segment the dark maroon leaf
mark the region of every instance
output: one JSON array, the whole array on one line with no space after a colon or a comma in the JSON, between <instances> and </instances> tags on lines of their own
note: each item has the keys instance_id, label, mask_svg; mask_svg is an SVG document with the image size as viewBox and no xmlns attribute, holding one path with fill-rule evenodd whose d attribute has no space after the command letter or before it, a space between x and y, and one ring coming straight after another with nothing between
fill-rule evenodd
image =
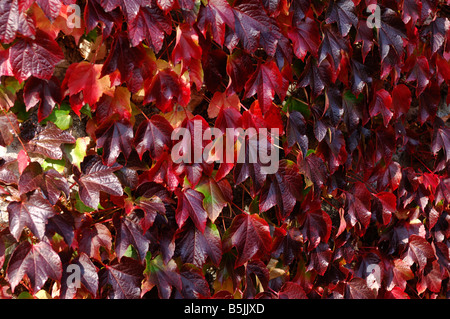
<instances>
[{"instance_id":1,"label":"dark maroon leaf","mask_svg":"<svg viewBox=\"0 0 450 319\"><path fill-rule=\"evenodd\" d=\"M19 132L19 123L18 123L16 115L13 113L7 113L5 114L0 114L0 145L4 147L8 146L12 143L14 139L14 135Z\"/></svg>"},{"instance_id":2,"label":"dark maroon leaf","mask_svg":"<svg viewBox=\"0 0 450 319\"><path fill-rule=\"evenodd\" d=\"M128 23L132 22L135 18L139 11L141 7L145 7L151 4L151 0L101 0L101 6L103 7L104 11L109 12L116 8L120 6L126 18Z\"/></svg>"},{"instance_id":3,"label":"dark maroon leaf","mask_svg":"<svg viewBox=\"0 0 450 319\"><path fill-rule=\"evenodd\" d=\"M177 246L179 246L181 258L184 263L191 263L201 268L207 262L208 256L212 263L218 266L222 257L222 245L219 232L215 224L208 222L203 233L196 228L192 223L185 223L181 229L177 232Z\"/></svg>"},{"instance_id":4,"label":"dark maroon leaf","mask_svg":"<svg viewBox=\"0 0 450 319\"><path fill-rule=\"evenodd\" d=\"M177 224L181 228L184 224L189 216L194 224L196 228L203 234L206 226L207 217L207 213L203 207L203 203L204 195L193 189L189 188L182 191L178 189L175 190L175 194L178 198L178 203L176 213L176 218Z\"/></svg>"},{"instance_id":5,"label":"dark maroon leaf","mask_svg":"<svg viewBox=\"0 0 450 319\"><path fill-rule=\"evenodd\" d=\"M375 299L376 297L373 291L368 287L366 282L364 279L355 277L346 284L346 291L345 298L348 299Z\"/></svg>"},{"instance_id":6,"label":"dark maroon leaf","mask_svg":"<svg viewBox=\"0 0 450 319\"><path fill-rule=\"evenodd\" d=\"M39 132L25 145L28 152L37 153L49 158L54 159L61 159L63 154L61 147L61 144L72 144L76 142L75 138L67 131L63 131L51 122L46 123L46 127Z\"/></svg>"},{"instance_id":7,"label":"dark maroon leaf","mask_svg":"<svg viewBox=\"0 0 450 319\"><path fill-rule=\"evenodd\" d=\"M435 254L432 247L425 238L413 234L409 238L408 250L407 250L403 259L408 265L411 265L416 262L419 266L420 270L424 269L429 259L436 259Z\"/></svg>"},{"instance_id":8,"label":"dark maroon leaf","mask_svg":"<svg viewBox=\"0 0 450 319\"><path fill-rule=\"evenodd\" d=\"M355 183L354 190L350 193L346 193L346 203L347 215L349 223L353 226L357 223L359 223L363 230L363 234L370 222L371 216L370 202L371 194L363 183L357 182L359 183Z\"/></svg>"},{"instance_id":9,"label":"dark maroon leaf","mask_svg":"<svg viewBox=\"0 0 450 319\"><path fill-rule=\"evenodd\" d=\"M260 2L256 0L252 0L250 1L239 1L235 2L233 9L235 20L235 30L245 49L252 53L254 53L259 46L262 46L270 56L274 56L277 48L278 41L283 37L278 26L274 22L266 13Z\"/></svg>"},{"instance_id":10,"label":"dark maroon leaf","mask_svg":"<svg viewBox=\"0 0 450 319\"><path fill-rule=\"evenodd\" d=\"M307 299L307 296L303 288L298 284L294 282L286 282L281 288L278 294L280 299Z\"/></svg>"},{"instance_id":11,"label":"dark maroon leaf","mask_svg":"<svg viewBox=\"0 0 450 319\"><path fill-rule=\"evenodd\" d=\"M227 61L226 71L229 77L230 77L230 81L228 85L227 90L230 94L234 92L241 92L249 78L254 72L253 64L251 56L244 51L237 49L233 51L233 53L228 56Z\"/></svg>"},{"instance_id":12,"label":"dark maroon leaf","mask_svg":"<svg viewBox=\"0 0 450 319\"><path fill-rule=\"evenodd\" d=\"M135 221L130 218L124 217L116 213L113 217L113 223L116 230L115 250L117 255L119 259L121 259L131 244L136 250L141 260L144 260L146 254L149 248L149 241L143 234L143 230L137 221Z\"/></svg>"},{"instance_id":13,"label":"dark maroon leaf","mask_svg":"<svg viewBox=\"0 0 450 319\"><path fill-rule=\"evenodd\" d=\"M19 180L19 192L22 194L30 192L36 189L40 188L45 196L52 205L55 205L59 198L61 193L64 193L68 199L70 191L67 180L59 173L53 169L43 172L40 164L36 162L32 162L23 171Z\"/></svg>"},{"instance_id":14,"label":"dark maroon leaf","mask_svg":"<svg viewBox=\"0 0 450 319\"><path fill-rule=\"evenodd\" d=\"M7 277L13 291L26 274L29 279L34 293L40 290L44 285L48 278L59 281L62 275L62 267L60 258L48 243L44 242L40 242L36 244L32 244L27 241L24 241L16 247L9 261L8 266L6 271Z\"/></svg>"},{"instance_id":15,"label":"dark maroon leaf","mask_svg":"<svg viewBox=\"0 0 450 319\"><path fill-rule=\"evenodd\" d=\"M437 52L444 44L446 40L448 31L450 26L448 18L436 17L430 24L426 26L422 29L421 34L423 36L430 34L430 43L431 49L433 54Z\"/></svg>"},{"instance_id":16,"label":"dark maroon leaf","mask_svg":"<svg viewBox=\"0 0 450 319\"><path fill-rule=\"evenodd\" d=\"M113 28L114 24L121 22L122 16L119 9L108 12L105 11L100 4L101 0L88 0L84 12L84 19L86 24L86 28L87 32L92 31L100 22L102 25L102 33L105 37L109 36Z\"/></svg>"},{"instance_id":17,"label":"dark maroon leaf","mask_svg":"<svg viewBox=\"0 0 450 319\"><path fill-rule=\"evenodd\" d=\"M100 247L103 247L109 251L112 245L112 237L110 232L106 226L102 224L95 224L94 226L90 227L83 228L81 232L81 237L78 241L79 245L79 250L87 255L92 258L102 261L100 253Z\"/></svg>"},{"instance_id":18,"label":"dark maroon leaf","mask_svg":"<svg viewBox=\"0 0 450 319\"><path fill-rule=\"evenodd\" d=\"M183 106L188 104L190 97L190 88L178 76L175 72L169 69L161 70L154 76L145 80L144 85L145 96L144 101L146 103L155 102L157 107L163 112L167 112L172 110L173 106L176 102Z\"/></svg>"},{"instance_id":19,"label":"dark maroon leaf","mask_svg":"<svg viewBox=\"0 0 450 319\"><path fill-rule=\"evenodd\" d=\"M112 173L121 167L117 165L109 166L103 165L102 161L100 157L94 156L95 157L85 158L82 164L82 172L75 176L75 179L79 186L79 192L80 198L83 202L86 205L93 208L97 208L100 200L100 191L116 196L122 196L123 190L118 178Z\"/></svg>"},{"instance_id":20,"label":"dark maroon leaf","mask_svg":"<svg viewBox=\"0 0 450 319\"><path fill-rule=\"evenodd\" d=\"M355 13L355 3L351 0L337 0L339 1L331 0L326 13L326 22L329 23L336 22L338 26L339 31L342 36L346 36L350 30L352 25L356 28L358 21L358 19Z\"/></svg>"},{"instance_id":21,"label":"dark maroon leaf","mask_svg":"<svg viewBox=\"0 0 450 319\"><path fill-rule=\"evenodd\" d=\"M297 166L291 161L283 159L279 161L279 167L277 173L268 175L264 186L261 191L259 207L260 212L264 212L273 207L280 213L281 219L286 218L292 211L297 200L301 199L302 180Z\"/></svg>"},{"instance_id":22,"label":"dark maroon leaf","mask_svg":"<svg viewBox=\"0 0 450 319\"><path fill-rule=\"evenodd\" d=\"M288 265L292 263L301 250L301 248L303 241L301 232L296 228L290 228L286 230L282 228L276 228L273 235L274 239L272 250L272 257L278 258L282 255L285 265Z\"/></svg>"},{"instance_id":23,"label":"dark maroon leaf","mask_svg":"<svg viewBox=\"0 0 450 319\"><path fill-rule=\"evenodd\" d=\"M138 299L141 295L141 282L144 278L143 274L144 268L140 262L128 257L122 257L120 262L112 265L106 265L99 273L100 286L104 292L106 287L108 285L110 285L112 289L107 291L107 297L111 299Z\"/></svg>"},{"instance_id":24,"label":"dark maroon leaf","mask_svg":"<svg viewBox=\"0 0 450 319\"><path fill-rule=\"evenodd\" d=\"M201 7L197 21L199 29L203 33L204 37L209 27L210 28L214 39L218 44L223 45L225 36L225 25L233 29L234 29L235 20L232 9L228 2L224 0L210 0L205 7Z\"/></svg>"},{"instance_id":25,"label":"dark maroon leaf","mask_svg":"<svg viewBox=\"0 0 450 319\"><path fill-rule=\"evenodd\" d=\"M385 8L381 16L381 27L379 30L379 48L381 56L381 62L387 57L389 52L392 52L397 59L403 58L403 39L406 38L406 34L404 25L398 14L389 8Z\"/></svg>"},{"instance_id":26,"label":"dark maroon leaf","mask_svg":"<svg viewBox=\"0 0 450 319\"><path fill-rule=\"evenodd\" d=\"M167 15L159 8L155 4L152 6L141 7L137 16L133 19L129 25L129 37L132 45L137 46L142 40L147 40L149 45L154 49L155 53L157 53L161 50L165 36L165 34L170 35L172 32L172 24L169 16Z\"/></svg>"},{"instance_id":27,"label":"dark maroon leaf","mask_svg":"<svg viewBox=\"0 0 450 319\"><path fill-rule=\"evenodd\" d=\"M171 136L172 136L173 129L169 122L163 117L158 115L154 115L148 120L141 123L136 132L136 135L134 140L134 144L139 155L142 160L143 154L148 150L150 155L152 159L158 159L161 155L164 149L171 150L172 142Z\"/></svg>"},{"instance_id":28,"label":"dark maroon leaf","mask_svg":"<svg viewBox=\"0 0 450 319\"><path fill-rule=\"evenodd\" d=\"M30 37L34 36L36 32L35 23L34 19L21 10L19 0L4 0L0 2L0 41L3 43L11 43L15 38L17 32L25 36Z\"/></svg>"},{"instance_id":29,"label":"dark maroon leaf","mask_svg":"<svg viewBox=\"0 0 450 319\"><path fill-rule=\"evenodd\" d=\"M330 237L331 233L331 227L332 225L330 216L321 209L307 211L299 217L300 222L303 226L301 230L304 239L309 241L308 249L310 250L315 248L321 243L319 242L327 243Z\"/></svg>"},{"instance_id":30,"label":"dark maroon leaf","mask_svg":"<svg viewBox=\"0 0 450 319\"><path fill-rule=\"evenodd\" d=\"M298 111L290 112L286 126L287 135L288 147L292 147L296 143L299 145L302 152L303 157L305 157L308 149L308 138L306 134L306 122L302 114Z\"/></svg>"},{"instance_id":31,"label":"dark maroon leaf","mask_svg":"<svg viewBox=\"0 0 450 319\"><path fill-rule=\"evenodd\" d=\"M299 171L306 176L309 180L309 185L311 182L314 186L314 194L320 194L321 187L325 184L328 177L328 173L327 168L325 164L322 159L315 154L309 154L306 158L299 160Z\"/></svg>"},{"instance_id":32,"label":"dark maroon leaf","mask_svg":"<svg viewBox=\"0 0 450 319\"><path fill-rule=\"evenodd\" d=\"M309 57L306 62L306 66L300 78L298 85L300 87L305 87L309 85L312 91L312 97L316 97L321 94L325 87L333 82L333 78L332 71L330 63L326 60L319 64L318 64L316 60L311 57Z\"/></svg>"},{"instance_id":33,"label":"dark maroon leaf","mask_svg":"<svg viewBox=\"0 0 450 319\"><path fill-rule=\"evenodd\" d=\"M446 163L450 161L450 128L446 126L440 126L436 125L433 132L433 138L431 146L431 151L436 154L438 151L442 149L445 154Z\"/></svg>"},{"instance_id":34,"label":"dark maroon leaf","mask_svg":"<svg viewBox=\"0 0 450 319\"><path fill-rule=\"evenodd\" d=\"M335 71L339 68L342 55L342 51L346 52L348 51L347 44L344 38L339 35L330 25L326 25L323 29L323 39L321 44L319 48L318 55L319 55L318 62L320 65L329 55L333 61L333 67Z\"/></svg>"},{"instance_id":35,"label":"dark maroon leaf","mask_svg":"<svg viewBox=\"0 0 450 319\"><path fill-rule=\"evenodd\" d=\"M95 132L97 139L97 146L103 149L102 157L103 161L106 165L111 166L115 164L121 152L127 160L132 150L133 130L132 125L126 120L122 120L120 121L108 121L103 123Z\"/></svg>"},{"instance_id":36,"label":"dark maroon leaf","mask_svg":"<svg viewBox=\"0 0 450 319\"><path fill-rule=\"evenodd\" d=\"M24 100L26 107L27 111L39 103L38 116L38 120L41 121L49 116L53 110L54 106L61 103L62 97L59 81L54 77L49 80L43 80L33 77L26 82L24 89Z\"/></svg>"},{"instance_id":37,"label":"dark maroon leaf","mask_svg":"<svg viewBox=\"0 0 450 319\"><path fill-rule=\"evenodd\" d=\"M42 240L45 233L46 221L55 214L53 208L47 200L43 196L41 192L37 190L28 195L20 202L15 201L10 203L8 206L10 233L19 241L23 229L25 226L29 228L36 237Z\"/></svg>"},{"instance_id":38,"label":"dark maroon leaf","mask_svg":"<svg viewBox=\"0 0 450 319\"><path fill-rule=\"evenodd\" d=\"M315 270L319 275L323 276L328 268L331 262L332 252L328 244L320 243L315 249L311 251L309 255L310 259L309 263L306 269L308 271Z\"/></svg>"},{"instance_id":39,"label":"dark maroon leaf","mask_svg":"<svg viewBox=\"0 0 450 319\"><path fill-rule=\"evenodd\" d=\"M245 288L243 294L244 299L250 299L255 297L256 293L256 277L264 290L267 290L269 279L269 271L266 266L262 261L258 260L259 261L251 261L247 263L246 268L246 277Z\"/></svg>"},{"instance_id":40,"label":"dark maroon leaf","mask_svg":"<svg viewBox=\"0 0 450 319\"><path fill-rule=\"evenodd\" d=\"M210 297L210 291L208 283L204 277L202 270L187 264L184 264L180 274L182 285L181 295L186 299L193 299L206 298Z\"/></svg>"},{"instance_id":41,"label":"dark maroon leaf","mask_svg":"<svg viewBox=\"0 0 450 319\"><path fill-rule=\"evenodd\" d=\"M138 198L136 202L136 208L140 208L144 211L145 215L141 223L144 232L149 229L153 224L157 215L160 214L164 214L166 210L164 204L158 196L147 197L143 196Z\"/></svg>"},{"instance_id":42,"label":"dark maroon leaf","mask_svg":"<svg viewBox=\"0 0 450 319\"><path fill-rule=\"evenodd\" d=\"M269 231L269 227L266 221L257 215L243 213L238 215L234 218L230 227L226 231L223 237L223 249L225 252L230 250L234 246L236 247L238 254L235 264L236 267L242 265L249 260L265 254L269 252L271 248L272 239Z\"/></svg>"},{"instance_id":43,"label":"dark maroon leaf","mask_svg":"<svg viewBox=\"0 0 450 319\"><path fill-rule=\"evenodd\" d=\"M65 265L61 281L60 299L72 299L75 297L77 290L76 283L69 280L69 276L76 273L79 268L80 280L80 284L85 288L96 298L99 282L99 280L96 267L85 253L82 253L70 263Z\"/></svg>"},{"instance_id":44,"label":"dark maroon leaf","mask_svg":"<svg viewBox=\"0 0 450 319\"><path fill-rule=\"evenodd\" d=\"M169 299L172 292L172 287L175 287L179 292L182 288L182 280L177 268L177 264L172 259L166 264L164 263L161 255L157 255L154 259L150 260L150 258L146 257L146 268L144 272L145 279L142 285L143 289L143 293L151 290L156 285L158 289L158 294L161 299Z\"/></svg>"}]
</instances>

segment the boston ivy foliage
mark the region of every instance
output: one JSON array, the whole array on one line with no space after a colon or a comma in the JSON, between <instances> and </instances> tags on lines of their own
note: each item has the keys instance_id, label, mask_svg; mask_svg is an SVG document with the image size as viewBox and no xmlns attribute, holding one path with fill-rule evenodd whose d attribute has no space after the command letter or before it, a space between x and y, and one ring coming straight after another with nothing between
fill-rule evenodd
<instances>
[{"instance_id":1,"label":"boston ivy foliage","mask_svg":"<svg viewBox=\"0 0 450 319\"><path fill-rule=\"evenodd\" d=\"M1 297L95 298L448 298L450 261L450 139L448 86L450 82L450 1L287 0L0 0L0 192L3 221L0 235ZM260 162L176 163L170 155L175 143L170 136L177 127L193 130L199 122L203 131L212 126L226 132L226 128L279 128L279 171L267 175ZM80 269L80 286L72 285L72 269Z\"/></svg>"}]
</instances>

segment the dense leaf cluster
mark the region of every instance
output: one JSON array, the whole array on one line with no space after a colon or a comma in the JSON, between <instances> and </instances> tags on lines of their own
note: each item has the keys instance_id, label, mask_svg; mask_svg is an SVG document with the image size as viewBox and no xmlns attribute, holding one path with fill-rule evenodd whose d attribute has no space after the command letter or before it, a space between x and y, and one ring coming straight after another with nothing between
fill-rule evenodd
<instances>
[{"instance_id":1,"label":"dense leaf cluster","mask_svg":"<svg viewBox=\"0 0 450 319\"><path fill-rule=\"evenodd\" d=\"M1 297L112 298L449 298L450 242L450 131L448 114L450 74L450 1L424 0L379 1L359 0L0 0L0 193L4 218L0 235ZM175 163L171 154L176 142L170 136L179 126L193 132L199 122L203 132L212 126L226 132L226 128L280 129L279 139L267 139L280 146L279 170L268 175L259 161ZM72 269L81 269L80 286L73 285ZM234 137L236 151L248 144ZM189 146L203 150L211 140Z\"/></svg>"}]
</instances>

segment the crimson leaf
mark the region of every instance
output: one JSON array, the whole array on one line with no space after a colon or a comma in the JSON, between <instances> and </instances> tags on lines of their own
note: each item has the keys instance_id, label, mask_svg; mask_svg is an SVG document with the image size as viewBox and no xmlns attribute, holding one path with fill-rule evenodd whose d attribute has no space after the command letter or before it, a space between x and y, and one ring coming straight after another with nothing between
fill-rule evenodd
<instances>
[{"instance_id":1,"label":"crimson leaf","mask_svg":"<svg viewBox=\"0 0 450 319\"><path fill-rule=\"evenodd\" d=\"M27 111L37 104L39 103L38 116L38 120L39 122L46 118L50 115L54 108L55 104L60 104L62 100L62 96L59 82L57 78L53 77L49 80L43 80L33 77L26 82L24 89L24 100L26 107Z\"/></svg>"},{"instance_id":2,"label":"crimson leaf","mask_svg":"<svg viewBox=\"0 0 450 319\"><path fill-rule=\"evenodd\" d=\"M37 78L49 80L53 74L54 69L56 64L60 62L64 57L63 53L57 42L45 32L38 29L34 40L27 38L21 39L10 48L10 59L14 76L21 82L32 76Z\"/></svg>"},{"instance_id":3,"label":"crimson leaf","mask_svg":"<svg viewBox=\"0 0 450 319\"><path fill-rule=\"evenodd\" d=\"M171 149L172 143L171 135L172 136L173 129L169 122L163 117L159 115L154 115L148 120L142 122L136 131L136 135L134 139L134 144L139 155L142 160L143 154L148 150L152 159L157 159L161 156L164 149Z\"/></svg>"}]
</instances>

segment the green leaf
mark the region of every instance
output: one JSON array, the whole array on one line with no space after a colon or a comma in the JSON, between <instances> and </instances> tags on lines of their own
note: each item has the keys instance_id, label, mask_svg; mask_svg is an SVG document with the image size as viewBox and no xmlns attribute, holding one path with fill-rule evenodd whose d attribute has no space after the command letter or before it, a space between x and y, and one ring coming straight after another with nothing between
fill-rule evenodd
<instances>
[{"instance_id":1,"label":"green leaf","mask_svg":"<svg viewBox=\"0 0 450 319\"><path fill-rule=\"evenodd\" d=\"M139 256L135 248L130 244L127 249L123 255L124 256L129 257L134 259L139 260Z\"/></svg>"},{"instance_id":2,"label":"green leaf","mask_svg":"<svg viewBox=\"0 0 450 319\"><path fill-rule=\"evenodd\" d=\"M81 137L77 139L75 144L65 144L64 146L64 150L66 155L69 160L73 165L77 166L77 167L80 171L81 169L80 165L86 155L87 148L90 142L90 138L88 137Z\"/></svg>"},{"instance_id":3,"label":"green leaf","mask_svg":"<svg viewBox=\"0 0 450 319\"><path fill-rule=\"evenodd\" d=\"M288 109L290 112L295 111L297 111L301 113L305 118L305 119L309 119L311 113L309 108L308 105L301 101L291 96L286 100L286 105Z\"/></svg>"},{"instance_id":4,"label":"green leaf","mask_svg":"<svg viewBox=\"0 0 450 319\"><path fill-rule=\"evenodd\" d=\"M45 119L40 123L45 124L49 121L54 123L58 128L62 130L66 130L72 126L73 120L71 115L70 114L70 109L71 111L70 105L66 103L62 103L59 109L58 108L54 108L53 112Z\"/></svg>"},{"instance_id":5,"label":"green leaf","mask_svg":"<svg viewBox=\"0 0 450 319\"><path fill-rule=\"evenodd\" d=\"M42 166L43 170L46 171L50 169L54 169L60 173L62 174L64 171L65 165L65 161L64 159L58 160L48 158L46 159L45 159L41 166Z\"/></svg>"},{"instance_id":6,"label":"green leaf","mask_svg":"<svg viewBox=\"0 0 450 319\"><path fill-rule=\"evenodd\" d=\"M78 193L76 193L75 198L76 196L75 208L78 212L82 213L91 212L95 211L95 209L85 205L81 200Z\"/></svg>"}]
</instances>

